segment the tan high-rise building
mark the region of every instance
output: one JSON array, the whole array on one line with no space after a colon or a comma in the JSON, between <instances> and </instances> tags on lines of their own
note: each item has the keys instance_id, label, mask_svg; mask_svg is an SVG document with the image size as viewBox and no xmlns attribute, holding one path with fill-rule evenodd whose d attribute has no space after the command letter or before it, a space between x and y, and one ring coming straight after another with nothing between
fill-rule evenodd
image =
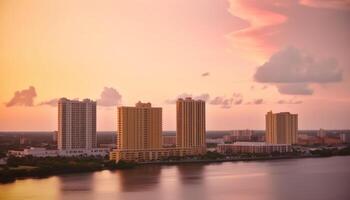
<instances>
[{"instance_id":1,"label":"tan high-rise building","mask_svg":"<svg viewBox=\"0 0 350 200\"><path fill-rule=\"evenodd\" d=\"M273 113L271 111L266 114L266 142L272 144L294 144L297 142L296 135L297 137L298 123L298 115L289 113L290 112Z\"/></svg>"},{"instance_id":2,"label":"tan high-rise building","mask_svg":"<svg viewBox=\"0 0 350 200\"><path fill-rule=\"evenodd\" d=\"M61 98L58 103L58 135L57 140L58 148L62 150L69 149L80 149L82 148L87 149L96 148L96 102L92 101L88 99L84 99L83 101L71 100L65 98Z\"/></svg>"},{"instance_id":3,"label":"tan high-rise building","mask_svg":"<svg viewBox=\"0 0 350 200\"><path fill-rule=\"evenodd\" d=\"M177 146L183 148L200 147L205 148L206 146L205 138L206 134L205 111L205 101L199 100L194 100L191 98L187 98L185 99L178 99L176 103L177 111L177 133L176 131L177 137Z\"/></svg>"},{"instance_id":4,"label":"tan high-rise building","mask_svg":"<svg viewBox=\"0 0 350 200\"><path fill-rule=\"evenodd\" d=\"M118 107L118 120L117 129L118 131L117 148L121 150L140 149L154 149L161 148L162 120L162 108L158 107L152 107L150 103L143 103L139 102L133 107L128 107L124 106Z\"/></svg>"}]
</instances>

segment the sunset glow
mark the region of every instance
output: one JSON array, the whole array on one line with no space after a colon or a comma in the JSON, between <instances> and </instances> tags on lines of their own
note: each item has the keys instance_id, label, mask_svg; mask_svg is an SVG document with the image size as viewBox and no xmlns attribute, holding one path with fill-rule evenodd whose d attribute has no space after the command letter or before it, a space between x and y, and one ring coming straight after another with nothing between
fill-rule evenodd
<instances>
[{"instance_id":1,"label":"sunset glow","mask_svg":"<svg viewBox=\"0 0 350 200\"><path fill-rule=\"evenodd\" d=\"M251 129L265 129L265 114L269 111L299 113L299 129L341 129L350 128L350 28L349 24L350 14L349 3L314 0L292 1L214 0L192 1L185 0L73 1L53 1L49 0L19 1L0 1L0 131L52 131L57 129L57 99L62 97L83 99L89 98L97 101L97 130L116 131L116 114L118 105L134 105L137 101L150 102L155 106L163 108L163 130L175 130L175 98L189 96L207 101L206 130Z\"/></svg>"}]
</instances>

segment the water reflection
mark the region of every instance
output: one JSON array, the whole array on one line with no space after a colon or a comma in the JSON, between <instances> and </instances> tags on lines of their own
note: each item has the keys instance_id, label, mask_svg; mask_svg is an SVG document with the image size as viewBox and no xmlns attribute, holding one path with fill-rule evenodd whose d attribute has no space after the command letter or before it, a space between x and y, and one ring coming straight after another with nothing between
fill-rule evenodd
<instances>
[{"instance_id":1,"label":"water reflection","mask_svg":"<svg viewBox=\"0 0 350 200\"><path fill-rule=\"evenodd\" d=\"M93 188L93 174L91 173L84 173L80 174L68 175L60 176L59 179L58 184L61 192L72 192L87 191L91 191Z\"/></svg>"},{"instance_id":2,"label":"water reflection","mask_svg":"<svg viewBox=\"0 0 350 200\"><path fill-rule=\"evenodd\" d=\"M134 169L118 171L116 173L119 184L119 190L122 192L136 192L142 190L142 191L149 190L150 190L155 187L159 184L161 171L161 166L157 165L147 165L145 166L137 167L137 169Z\"/></svg>"},{"instance_id":3,"label":"water reflection","mask_svg":"<svg viewBox=\"0 0 350 200\"><path fill-rule=\"evenodd\" d=\"M205 167L206 166L200 163L194 163L192 164L186 164L178 165L177 168L179 172L179 178L182 184L201 184L204 177L203 175L203 171Z\"/></svg>"},{"instance_id":4,"label":"water reflection","mask_svg":"<svg viewBox=\"0 0 350 200\"><path fill-rule=\"evenodd\" d=\"M189 164L166 166L148 165L129 170L105 171L61 176L44 179L33 179L19 180L14 183L0 185L0 200L42 200L50 199L57 200L96 200L100 199L105 200L119 199L126 200L176 200L180 199L189 200L199 199L204 200L229 200L233 199L248 200L280 200L310 199L325 200L331 199L342 200L350 200L350 193L348 188L350 184L350 156L346 157L338 157L314 159L302 159L259 162L239 162L215 164Z\"/></svg>"}]
</instances>

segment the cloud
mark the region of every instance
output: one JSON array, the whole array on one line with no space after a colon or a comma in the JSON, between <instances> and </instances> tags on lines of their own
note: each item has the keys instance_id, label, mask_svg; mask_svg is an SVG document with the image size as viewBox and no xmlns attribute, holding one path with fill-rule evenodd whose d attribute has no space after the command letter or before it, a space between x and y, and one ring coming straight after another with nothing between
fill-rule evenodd
<instances>
[{"instance_id":1,"label":"cloud","mask_svg":"<svg viewBox=\"0 0 350 200\"><path fill-rule=\"evenodd\" d=\"M309 89L309 85L304 83L294 83L292 84L281 84L277 85L278 90L281 94L296 95L312 95L313 93L313 91L310 87Z\"/></svg>"},{"instance_id":2,"label":"cloud","mask_svg":"<svg viewBox=\"0 0 350 200\"><path fill-rule=\"evenodd\" d=\"M204 93L196 96L194 96L191 94L185 93L183 93L179 95L176 98L170 99L165 100L165 103L168 104L175 104L178 99L180 98L184 99L188 97L190 97L196 100L198 100L209 101L210 99L210 95L208 93Z\"/></svg>"},{"instance_id":3,"label":"cloud","mask_svg":"<svg viewBox=\"0 0 350 200\"><path fill-rule=\"evenodd\" d=\"M210 99L210 95L208 93L204 93L200 95L194 97L194 99L199 100L208 101Z\"/></svg>"},{"instance_id":4,"label":"cloud","mask_svg":"<svg viewBox=\"0 0 350 200\"><path fill-rule=\"evenodd\" d=\"M59 99L57 98L56 98L49 100L40 102L38 105L39 106L45 105L54 106L54 107L58 105L58 103Z\"/></svg>"},{"instance_id":5,"label":"cloud","mask_svg":"<svg viewBox=\"0 0 350 200\"><path fill-rule=\"evenodd\" d=\"M178 99L180 98L184 99L188 97L191 97L191 99L193 95L192 94L184 93L183 93L179 95L175 98L171 99L169 99L165 100L165 103L168 104L175 104Z\"/></svg>"},{"instance_id":6,"label":"cloud","mask_svg":"<svg viewBox=\"0 0 350 200\"><path fill-rule=\"evenodd\" d=\"M300 100L289 99L291 100L280 100L276 102L279 104L300 104L304 102Z\"/></svg>"},{"instance_id":7,"label":"cloud","mask_svg":"<svg viewBox=\"0 0 350 200\"><path fill-rule=\"evenodd\" d=\"M319 8L326 8L335 9L346 10L350 10L350 1L348 0L300 0L300 4L307 6Z\"/></svg>"},{"instance_id":8,"label":"cloud","mask_svg":"<svg viewBox=\"0 0 350 200\"><path fill-rule=\"evenodd\" d=\"M100 106L103 106L107 107L119 105L121 104L122 96L117 90L111 87L104 87L104 88L100 96L100 99L97 100L97 104Z\"/></svg>"},{"instance_id":9,"label":"cloud","mask_svg":"<svg viewBox=\"0 0 350 200\"><path fill-rule=\"evenodd\" d=\"M10 101L6 103L6 107L17 106L33 106L34 104L34 99L37 95L35 88L32 86L31 86L27 89L25 89L20 91L16 91L13 97Z\"/></svg>"},{"instance_id":10,"label":"cloud","mask_svg":"<svg viewBox=\"0 0 350 200\"><path fill-rule=\"evenodd\" d=\"M247 102L246 105L259 105L264 103L264 100L261 98L257 99L256 99L250 102Z\"/></svg>"},{"instance_id":11,"label":"cloud","mask_svg":"<svg viewBox=\"0 0 350 200\"><path fill-rule=\"evenodd\" d=\"M209 76L211 74L208 72L204 72L206 73L202 73L201 76L204 77Z\"/></svg>"},{"instance_id":12,"label":"cloud","mask_svg":"<svg viewBox=\"0 0 350 200\"><path fill-rule=\"evenodd\" d=\"M313 90L309 88L309 83L316 83L320 84L338 82L342 80L342 71L338 67L337 61L334 59L317 60L312 56L303 52L296 48L292 47L288 47L272 55L268 61L258 68L254 76L255 81L263 83L271 83L276 85L280 93L285 94L294 94L309 95L313 93Z\"/></svg>"},{"instance_id":13,"label":"cloud","mask_svg":"<svg viewBox=\"0 0 350 200\"><path fill-rule=\"evenodd\" d=\"M269 41L271 40L265 40L268 38L273 38L277 34L276 27L281 24L285 23L287 21L288 17L282 13L275 11L278 9L267 9L271 7L271 1L258 1L236 0L229 0L230 4L229 11L233 16L236 16L246 21L249 25L241 30L235 31L229 35L229 37L234 45L231 46L239 52L242 52L243 55L248 55L251 59L252 55L257 56L265 56L266 52L268 54L275 50L277 45ZM277 4L276 2L273 4Z\"/></svg>"},{"instance_id":14,"label":"cloud","mask_svg":"<svg viewBox=\"0 0 350 200\"><path fill-rule=\"evenodd\" d=\"M209 104L214 105L219 105L222 107L220 108L228 109L232 107L232 105L239 105L243 103L243 98L241 94L237 93L233 93L231 97L230 98L222 97L223 96L218 96L213 99L209 102Z\"/></svg>"},{"instance_id":15,"label":"cloud","mask_svg":"<svg viewBox=\"0 0 350 200\"><path fill-rule=\"evenodd\" d=\"M264 102L263 99L257 99L253 101L253 104L262 104Z\"/></svg>"}]
</instances>

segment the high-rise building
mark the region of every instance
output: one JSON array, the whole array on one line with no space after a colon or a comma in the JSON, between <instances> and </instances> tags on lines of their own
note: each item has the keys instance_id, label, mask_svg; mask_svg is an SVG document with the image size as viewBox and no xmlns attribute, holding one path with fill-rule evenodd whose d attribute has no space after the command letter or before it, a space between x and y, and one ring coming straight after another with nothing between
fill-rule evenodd
<instances>
[{"instance_id":1,"label":"high-rise building","mask_svg":"<svg viewBox=\"0 0 350 200\"><path fill-rule=\"evenodd\" d=\"M177 115L177 146L183 148L201 147L204 148L207 146L205 141L206 137L205 105L205 101L199 100L194 100L190 97L183 99L178 99L176 103Z\"/></svg>"},{"instance_id":2,"label":"high-rise building","mask_svg":"<svg viewBox=\"0 0 350 200\"><path fill-rule=\"evenodd\" d=\"M289 112L273 113L271 111L266 114L266 142L272 144L294 144L297 142L296 135L297 137L298 123L298 115L296 114L290 114Z\"/></svg>"},{"instance_id":3,"label":"high-rise building","mask_svg":"<svg viewBox=\"0 0 350 200\"><path fill-rule=\"evenodd\" d=\"M61 150L70 149L90 149L96 147L96 102L86 99L82 101L74 100L70 100L65 98L61 98L58 103L58 136L57 140L58 144L58 148Z\"/></svg>"},{"instance_id":4,"label":"high-rise building","mask_svg":"<svg viewBox=\"0 0 350 200\"><path fill-rule=\"evenodd\" d=\"M158 107L152 107L150 103L143 103L139 102L133 107L125 107L127 106L118 107L118 121L117 125L118 133L117 148L121 150L136 149L152 149L161 148L162 120L162 108Z\"/></svg>"}]
</instances>

